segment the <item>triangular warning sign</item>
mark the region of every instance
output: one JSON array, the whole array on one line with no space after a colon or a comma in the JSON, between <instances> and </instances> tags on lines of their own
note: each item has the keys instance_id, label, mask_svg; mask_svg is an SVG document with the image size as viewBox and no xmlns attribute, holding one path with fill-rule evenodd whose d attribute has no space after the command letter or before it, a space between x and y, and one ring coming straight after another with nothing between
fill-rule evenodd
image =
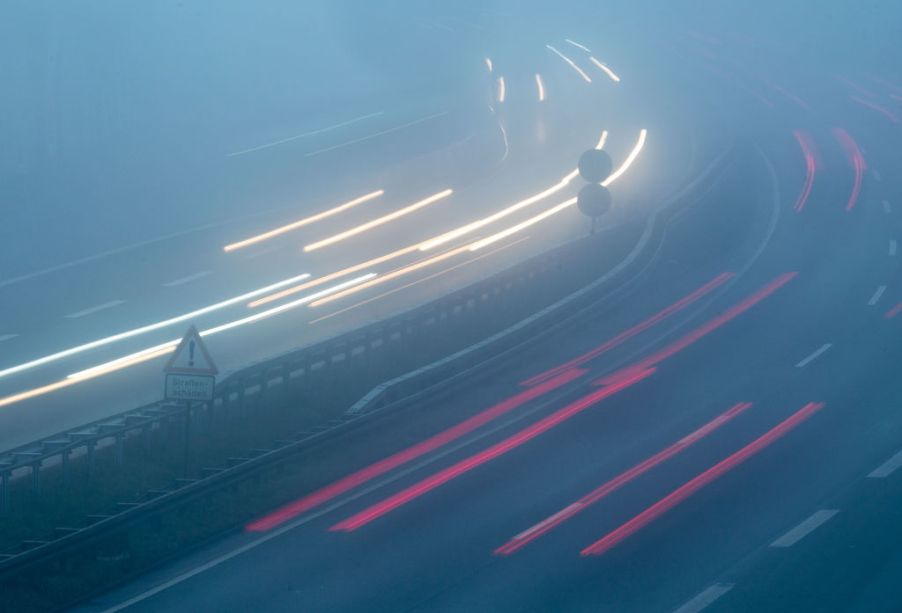
<instances>
[{"instance_id":1,"label":"triangular warning sign","mask_svg":"<svg viewBox=\"0 0 902 613\"><path fill-rule=\"evenodd\" d=\"M180 374L215 375L219 372L213 361L195 326L191 326L177 347L175 352L164 367L164 373L171 374Z\"/></svg>"}]
</instances>

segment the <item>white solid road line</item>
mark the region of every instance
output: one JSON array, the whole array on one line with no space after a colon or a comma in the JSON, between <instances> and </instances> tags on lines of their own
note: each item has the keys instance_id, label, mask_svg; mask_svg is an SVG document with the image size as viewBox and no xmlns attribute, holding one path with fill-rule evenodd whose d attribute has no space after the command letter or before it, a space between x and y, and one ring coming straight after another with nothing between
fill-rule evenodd
<instances>
[{"instance_id":1,"label":"white solid road line","mask_svg":"<svg viewBox=\"0 0 902 613\"><path fill-rule=\"evenodd\" d=\"M78 318L115 307L125 303L123 300L114 300L112 301L73 313L64 316L65 318L72 319Z\"/></svg>"},{"instance_id":2,"label":"white solid road line","mask_svg":"<svg viewBox=\"0 0 902 613\"><path fill-rule=\"evenodd\" d=\"M362 142L404 129L434 119L447 115L447 111L436 113L419 119L372 134L318 150L306 153L304 157L311 157Z\"/></svg>"},{"instance_id":3,"label":"white solid road line","mask_svg":"<svg viewBox=\"0 0 902 613\"><path fill-rule=\"evenodd\" d=\"M889 214L893 211L892 210L891 206L888 200L883 200L882 203L885 213Z\"/></svg>"},{"instance_id":4,"label":"white solid road line","mask_svg":"<svg viewBox=\"0 0 902 613\"><path fill-rule=\"evenodd\" d=\"M886 478L895 472L902 464L902 451L901 450L866 476L869 478Z\"/></svg>"},{"instance_id":5,"label":"white solid road line","mask_svg":"<svg viewBox=\"0 0 902 613\"><path fill-rule=\"evenodd\" d=\"M268 248L255 252L246 255L243 259L248 260L253 260L263 256L274 252L278 250L285 249L287 245L273 245Z\"/></svg>"},{"instance_id":6,"label":"white solid road line","mask_svg":"<svg viewBox=\"0 0 902 613\"><path fill-rule=\"evenodd\" d=\"M871 298L868 302L868 306L875 306L882 296L886 289L886 285L882 285L877 288L875 292Z\"/></svg>"},{"instance_id":7,"label":"white solid road line","mask_svg":"<svg viewBox=\"0 0 902 613\"><path fill-rule=\"evenodd\" d=\"M2 334L4 335L0 335L0 342L2 342L10 340L19 336L16 334Z\"/></svg>"},{"instance_id":8,"label":"white solid road line","mask_svg":"<svg viewBox=\"0 0 902 613\"><path fill-rule=\"evenodd\" d=\"M163 284L163 287L174 287L182 285L201 278L211 274L211 271L203 271L180 278Z\"/></svg>"},{"instance_id":9,"label":"white solid road line","mask_svg":"<svg viewBox=\"0 0 902 613\"><path fill-rule=\"evenodd\" d=\"M889 247L888 252L889 256L895 256L897 251L897 242L894 238L889 241Z\"/></svg>"},{"instance_id":10,"label":"white solid road line","mask_svg":"<svg viewBox=\"0 0 902 613\"><path fill-rule=\"evenodd\" d=\"M697 613L705 609L732 589L734 584L714 584L707 588L673 612L676 613Z\"/></svg>"},{"instance_id":11,"label":"white solid road line","mask_svg":"<svg viewBox=\"0 0 902 613\"><path fill-rule=\"evenodd\" d=\"M227 154L227 157L234 157L258 151L296 140L320 134L375 117L380 116L385 112L379 111L361 116L323 128L292 136L258 146Z\"/></svg>"},{"instance_id":12,"label":"white solid road line","mask_svg":"<svg viewBox=\"0 0 902 613\"><path fill-rule=\"evenodd\" d=\"M770 546L780 548L790 547L800 541L806 536L825 523L840 511L836 509L824 509L817 511L798 525L774 541Z\"/></svg>"},{"instance_id":13,"label":"white solid road line","mask_svg":"<svg viewBox=\"0 0 902 613\"><path fill-rule=\"evenodd\" d=\"M826 343L814 352L796 364L796 368L802 368L806 366L816 359L832 347L832 343Z\"/></svg>"}]
</instances>

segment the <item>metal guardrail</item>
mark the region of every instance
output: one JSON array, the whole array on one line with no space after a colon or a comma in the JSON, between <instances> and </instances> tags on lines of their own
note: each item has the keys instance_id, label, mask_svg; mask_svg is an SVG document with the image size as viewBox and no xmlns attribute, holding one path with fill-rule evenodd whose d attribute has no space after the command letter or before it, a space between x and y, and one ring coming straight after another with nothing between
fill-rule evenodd
<instances>
[{"instance_id":1,"label":"metal guardrail","mask_svg":"<svg viewBox=\"0 0 902 613\"><path fill-rule=\"evenodd\" d=\"M449 356L378 385L356 403L342 417L323 427L277 442L272 449L259 449L240 458L228 458L230 466L205 468L203 478L177 480L170 489L150 491L142 501L119 505L119 512L89 516L89 524L81 528L58 528L54 539L26 541L19 552L0 555L0 575L28 567L64 553L160 511L174 503L183 502L242 479L255 472L294 455L298 451L350 428L384 409L407 402L457 378L459 374L542 335L542 328L549 320L575 316L595 294L634 266L657 234L662 234L676 203L709 177L727 155L725 151L706 171L658 209L647 219L642 236L626 258L607 274L506 329ZM534 257L495 276L387 320L263 362L232 374L219 385L214 400L201 408L208 410L246 401L250 394L264 394L270 386L286 383L383 346L426 327L436 325L492 297L532 279L555 266L557 250ZM144 433L166 421L185 416L185 407L159 402L122 413L10 451L0 456L0 476L4 490L8 494L10 476L14 470L32 470L33 487L40 488L40 468L57 456L64 466L68 456L82 448L87 455L107 441L116 446L118 457L125 438Z\"/></svg>"},{"instance_id":2,"label":"metal guardrail","mask_svg":"<svg viewBox=\"0 0 902 613\"><path fill-rule=\"evenodd\" d=\"M361 356L433 326L440 325L555 268L557 263L556 250L533 258L497 275L422 306L366 328L268 360L232 374L219 384L213 402L196 405L192 413L246 405L250 397L261 398L270 387L300 380L307 376L328 371L333 365ZM148 492L142 501L119 504L117 510L89 516L85 527L58 529L54 537L24 542L19 551L0 555L0 573L35 563L156 511L176 500L187 500L214 485L226 485L265 465L270 464L362 420L381 407L372 405L321 427L281 440L272 449L260 449L227 460L228 466L203 468L203 478L177 480L171 487ZM145 435L173 420L185 418L186 406L159 402L121 413L38 441L7 452L0 457L0 484L8 496L13 471L30 471L33 490L40 491L40 471L45 467L66 465L71 454L87 455L89 461L96 449L113 445L115 458L121 458L123 445L129 437Z\"/></svg>"}]
</instances>

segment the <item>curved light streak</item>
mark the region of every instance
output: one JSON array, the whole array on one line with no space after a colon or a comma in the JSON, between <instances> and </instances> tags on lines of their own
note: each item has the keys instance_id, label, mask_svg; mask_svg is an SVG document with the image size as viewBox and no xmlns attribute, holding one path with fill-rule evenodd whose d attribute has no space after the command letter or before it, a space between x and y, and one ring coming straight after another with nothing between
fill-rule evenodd
<instances>
[{"instance_id":1,"label":"curved light streak","mask_svg":"<svg viewBox=\"0 0 902 613\"><path fill-rule=\"evenodd\" d=\"M376 273L369 273L296 300L246 317L200 331L200 336L205 337L250 324L273 316L309 303L323 297L376 277ZM69 375L66 379L85 380L99 376L164 355L173 351L181 339L176 339Z\"/></svg>"},{"instance_id":2,"label":"curved light streak","mask_svg":"<svg viewBox=\"0 0 902 613\"><path fill-rule=\"evenodd\" d=\"M310 277L308 272L229 299L164 320L109 336L61 351L14 366L0 370L0 378L18 373L63 359L80 353L116 342L170 326L177 323L193 319L214 311L245 301L288 285L296 283Z\"/></svg>"},{"instance_id":3,"label":"curved light streak","mask_svg":"<svg viewBox=\"0 0 902 613\"><path fill-rule=\"evenodd\" d=\"M811 193L817 168L816 159L814 152L813 142L806 132L797 128L794 132L794 136L800 147L806 164L806 175L803 186L794 206L795 213L801 213Z\"/></svg>"},{"instance_id":4,"label":"curved light streak","mask_svg":"<svg viewBox=\"0 0 902 613\"><path fill-rule=\"evenodd\" d=\"M510 146L509 139L507 131L503 122L499 120L498 124L502 137L505 149L503 154L499 162L500 163L504 162L509 156L510 150Z\"/></svg>"},{"instance_id":5,"label":"curved light streak","mask_svg":"<svg viewBox=\"0 0 902 613\"><path fill-rule=\"evenodd\" d=\"M251 302L247 306L250 308L255 308L327 282L354 272L392 260L417 250L417 245L411 245L407 247L351 266L315 279L295 287L290 288Z\"/></svg>"},{"instance_id":6,"label":"curved light streak","mask_svg":"<svg viewBox=\"0 0 902 613\"><path fill-rule=\"evenodd\" d=\"M523 208L527 207L556 193L567 187L579 174L579 170L573 170L556 184L542 191L503 209L489 216L475 221L423 242L418 245L419 250L424 251L433 249L455 239L470 233L498 220L508 216Z\"/></svg>"},{"instance_id":7,"label":"curved light streak","mask_svg":"<svg viewBox=\"0 0 902 613\"><path fill-rule=\"evenodd\" d=\"M632 165L644 147L647 136L647 129L642 129L636 144L619 168L601 183L602 186L607 187L623 175Z\"/></svg>"},{"instance_id":8,"label":"curved light streak","mask_svg":"<svg viewBox=\"0 0 902 613\"><path fill-rule=\"evenodd\" d=\"M585 46L577 42L570 39L565 39L565 42L584 51L588 53L591 53L590 49L589 49Z\"/></svg>"},{"instance_id":9,"label":"curved light streak","mask_svg":"<svg viewBox=\"0 0 902 613\"><path fill-rule=\"evenodd\" d=\"M467 250L467 246L462 246L404 267L395 270L346 290L340 291L315 301L309 305L313 308L321 306L376 285L383 283L426 267L460 254Z\"/></svg>"},{"instance_id":10,"label":"curved light streak","mask_svg":"<svg viewBox=\"0 0 902 613\"><path fill-rule=\"evenodd\" d=\"M497 98L499 103L504 103L506 96L506 89L504 77L500 76L497 81L498 85L498 91Z\"/></svg>"},{"instance_id":11,"label":"curved light streak","mask_svg":"<svg viewBox=\"0 0 902 613\"><path fill-rule=\"evenodd\" d=\"M594 57L590 57L590 61L603 71L612 81L619 83L621 79L615 72L606 65L598 60Z\"/></svg>"},{"instance_id":12,"label":"curved light streak","mask_svg":"<svg viewBox=\"0 0 902 613\"><path fill-rule=\"evenodd\" d=\"M606 141L608 137L608 130L603 130L600 136L599 140L596 145L595 148L600 150L604 148Z\"/></svg>"},{"instance_id":13,"label":"curved light streak","mask_svg":"<svg viewBox=\"0 0 902 613\"><path fill-rule=\"evenodd\" d=\"M414 203L408 206L345 231L322 240L307 245L303 248L304 252L310 252L336 243L371 229L399 218L445 198L453 194L453 190L449 188Z\"/></svg>"},{"instance_id":14,"label":"curved light streak","mask_svg":"<svg viewBox=\"0 0 902 613\"><path fill-rule=\"evenodd\" d=\"M475 251L487 246L525 229L577 203L577 198L573 197L535 216L486 238L475 242L466 248L470 251Z\"/></svg>"},{"instance_id":15,"label":"curved light streak","mask_svg":"<svg viewBox=\"0 0 902 613\"><path fill-rule=\"evenodd\" d=\"M314 308L334 301L433 264L467 251L476 251L523 230L576 204L578 199L574 197L567 200L522 222L514 225L486 238L478 240L471 244L456 248L428 259L423 260L383 275L377 278L311 303L310 307ZM634 147L619 168L601 183L604 187L614 182L630 168L643 148L646 140L647 130L642 129ZM567 176L575 177L578 171Z\"/></svg>"},{"instance_id":16,"label":"curved light streak","mask_svg":"<svg viewBox=\"0 0 902 613\"><path fill-rule=\"evenodd\" d=\"M0 408L19 402L43 395L73 385L79 381L66 379L47 385L22 392L9 396L0 399Z\"/></svg>"},{"instance_id":17,"label":"curved light streak","mask_svg":"<svg viewBox=\"0 0 902 613\"><path fill-rule=\"evenodd\" d=\"M492 60L488 57L487 56L484 60L487 68L490 73L493 72L493 64Z\"/></svg>"},{"instance_id":18,"label":"curved light streak","mask_svg":"<svg viewBox=\"0 0 902 613\"><path fill-rule=\"evenodd\" d=\"M47 385L17 393L0 399L0 408L25 400L39 396L139 364L164 355L174 351L181 339L176 339L139 351L69 375L64 379ZM199 334L206 337L255 322L304 305L335 292L341 291L355 284L364 282L376 277L376 273L369 273L302 298L256 314L203 330Z\"/></svg>"},{"instance_id":19,"label":"curved light streak","mask_svg":"<svg viewBox=\"0 0 902 613\"><path fill-rule=\"evenodd\" d=\"M0 399L0 407L45 394L167 354L174 350L180 339L175 339L72 374L63 380L8 396ZM261 320L306 304L316 307L375 285L377 273L369 273L297 300L224 324L201 331L201 336L208 336ZM465 251L475 251L555 214L576 203L576 198L572 198L532 218L496 234L468 245L463 246L388 273L379 279L389 280L457 255ZM162 322L124 333L130 336L152 329L156 329L247 298L308 277L304 274L211 306ZM643 129L635 146L622 165L601 184L606 186L618 179L633 163L645 144L647 130ZM382 262L416 250L419 246L414 245L316 280L315 283L322 283L374 262ZM93 343L59 353L73 354L97 346ZM115 335L95 342L105 344L128 336ZM604 131L597 146L602 148L608 135ZM576 177L573 172L564 179ZM290 293L301 290L292 287ZM278 299L267 296L266 301Z\"/></svg>"},{"instance_id":20,"label":"curved light streak","mask_svg":"<svg viewBox=\"0 0 902 613\"><path fill-rule=\"evenodd\" d=\"M132 353L66 376L66 380L82 381L98 377L169 354L175 350L181 339L176 339Z\"/></svg>"},{"instance_id":21,"label":"curved light streak","mask_svg":"<svg viewBox=\"0 0 902 613\"><path fill-rule=\"evenodd\" d=\"M860 196L864 175L867 165L860 148L856 142L848 132L842 128L834 128L834 135L842 146L848 158L854 172L854 181L851 194L846 206L846 211L851 211L855 206Z\"/></svg>"},{"instance_id":22,"label":"curved light streak","mask_svg":"<svg viewBox=\"0 0 902 613\"><path fill-rule=\"evenodd\" d=\"M255 308L340 277L355 272L401 257L417 250L426 251L433 249L510 215L523 208L531 205L560 191L568 186L578 175L578 170L573 170L556 184L542 191L501 210L487 217L470 223L440 235L421 242L329 274L323 277L316 278L304 284L284 290L249 303L248 308ZM608 130L603 130L596 145L596 149L602 149L605 145L608 135Z\"/></svg>"},{"instance_id":23,"label":"curved light streak","mask_svg":"<svg viewBox=\"0 0 902 613\"><path fill-rule=\"evenodd\" d=\"M508 249L529 239L529 235L527 235L479 255L463 262L456 264L424 277L392 289L324 316L312 320L308 323L313 324L342 314L409 288L428 281L479 261L501 251Z\"/></svg>"},{"instance_id":24,"label":"curved light streak","mask_svg":"<svg viewBox=\"0 0 902 613\"><path fill-rule=\"evenodd\" d=\"M334 215L383 195L385 191L381 189L369 193L322 212L314 215L246 239L224 246L222 251L229 252L249 246L267 240L321 220Z\"/></svg>"},{"instance_id":25,"label":"curved light streak","mask_svg":"<svg viewBox=\"0 0 902 613\"><path fill-rule=\"evenodd\" d=\"M578 199L574 197L559 204L520 223L473 243L467 248L471 251L476 251L523 230L576 204ZM646 140L647 130L643 129L636 143L630 153L618 169L600 184L606 187L614 182L630 168L643 148Z\"/></svg>"},{"instance_id":26,"label":"curved light streak","mask_svg":"<svg viewBox=\"0 0 902 613\"><path fill-rule=\"evenodd\" d=\"M335 293L368 281L377 277L377 273L369 273L341 283L291 302L286 303L241 319L214 327L201 332L201 335L213 335L267 318L312 302Z\"/></svg>"},{"instance_id":27,"label":"curved light streak","mask_svg":"<svg viewBox=\"0 0 902 613\"><path fill-rule=\"evenodd\" d=\"M538 91L538 98L540 102L545 101L546 97L545 89L543 81L540 74L536 73L535 75L535 79Z\"/></svg>"},{"instance_id":28,"label":"curved light streak","mask_svg":"<svg viewBox=\"0 0 902 613\"><path fill-rule=\"evenodd\" d=\"M491 223L508 216L522 209L548 197L566 188L579 174L579 170L573 170L564 177L556 184L548 188L484 218L475 221L420 243L419 250L424 251L433 249L459 237L470 233ZM601 135L595 148L600 149L604 147L608 134L606 129Z\"/></svg>"},{"instance_id":29,"label":"curved light streak","mask_svg":"<svg viewBox=\"0 0 902 613\"><path fill-rule=\"evenodd\" d=\"M561 58L575 70L581 77L585 82L591 83L592 81L588 74L584 71L570 58L551 45L546 45L546 47L557 55Z\"/></svg>"}]
</instances>

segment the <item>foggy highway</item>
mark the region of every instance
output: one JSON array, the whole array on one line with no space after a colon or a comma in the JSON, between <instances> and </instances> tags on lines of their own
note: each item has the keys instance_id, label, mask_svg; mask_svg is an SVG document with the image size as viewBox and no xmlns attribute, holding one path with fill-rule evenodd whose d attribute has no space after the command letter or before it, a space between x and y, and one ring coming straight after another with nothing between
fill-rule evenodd
<instances>
[{"instance_id":1,"label":"foggy highway","mask_svg":"<svg viewBox=\"0 0 902 613\"><path fill-rule=\"evenodd\" d=\"M817 63L780 30L772 35L680 17L611 20L600 32L577 17L537 8L486 10L463 7L401 11L400 25L385 13L363 12L341 27L390 31L396 46L371 59L391 76L382 83L342 53L326 79L317 65L310 76L336 99L361 101L333 106L323 90L304 103L312 111L290 131L251 100L232 130L184 147L159 178L194 170L206 193L166 186L180 197L163 201L150 189L145 220L98 210L96 224L122 230L94 241L95 249L49 249L40 258L5 258L0 280L5 312L0 325L0 443L5 449L159 397L161 365L188 323L198 323L225 372L396 314L588 233L588 221L571 202L582 183L572 172L582 151L602 147L622 171L611 185L615 208L603 221L599 241L628 220L646 220L665 207L679 207L651 261L630 284L488 371L474 370L467 382L380 417L309 452L317 486L247 525L78 608L84 611L620 611L898 611L902 488L902 350L901 197L900 75L878 65ZM208 312L87 349L81 345L212 305ZM448 79L409 76L439 59ZM690 198L686 187L704 176L714 187ZM23 228L43 227L39 212L21 212ZM47 245L67 234L62 220L40 242ZM328 42L326 32L311 32L306 49ZM33 241L14 229L6 243ZM281 304L271 317L244 320ZM603 9L582 11L602 23Z\"/></svg>"},{"instance_id":2,"label":"foggy highway","mask_svg":"<svg viewBox=\"0 0 902 613\"><path fill-rule=\"evenodd\" d=\"M661 141L649 158L668 154L668 147L695 147L693 129L660 119L660 125L644 124L640 107L618 111L623 106L643 104L640 90L620 95L619 84L595 66L595 81L587 83L537 38L535 44L496 58L492 70L467 46L457 51L471 69L457 86L465 92L477 85L483 89L470 97L457 93L441 101L421 101L414 109L405 91L384 93L383 111L329 118L302 133L239 150L204 150L203 173L215 181L224 176L250 192L250 183L262 185L250 199L236 204L233 194L219 196L228 202L152 202L152 220L130 229L140 241L123 244L124 232L103 233L105 210L88 232L100 234L80 247L113 246L41 267L38 258L9 258L0 289L8 298L2 331L4 359L0 367L0 439L5 449L157 399L166 343L178 338L190 321L209 331L237 322L209 341L221 369L227 373L255 361L321 340L424 302L431 297L485 277L519 260L585 234L586 225L574 208L556 216L560 223L542 223L540 235L524 229L482 247L475 243L532 219L576 194L572 173L580 154L603 140L618 166L624 164L645 129ZM411 281L444 271L436 280L382 297L386 286L342 300L330 305L298 305L268 321L241 322L281 295L277 290L312 287L294 299L341 289L365 281L364 275L384 275L453 247L461 250L396 277ZM653 205L652 195L669 191L671 183L689 171L684 164L664 165L642 197L635 197L619 218L645 214ZM43 251L64 253L69 236L62 221L41 229ZM544 72L541 92L532 79L524 79L521 55L532 59L527 69ZM496 76L507 61L515 65L505 92L500 91ZM117 205L134 207L140 193ZM458 228L463 231L440 241L430 241ZM152 234L146 228L165 227L167 233ZM619 183L637 181L625 171ZM413 43L425 35L415 27ZM195 146L182 155L199 156ZM249 134L246 143L266 138ZM480 247L472 257L464 247ZM286 158L299 160L295 171ZM39 221L25 218L23 228ZM342 240L318 246L336 236Z\"/></svg>"}]
</instances>

